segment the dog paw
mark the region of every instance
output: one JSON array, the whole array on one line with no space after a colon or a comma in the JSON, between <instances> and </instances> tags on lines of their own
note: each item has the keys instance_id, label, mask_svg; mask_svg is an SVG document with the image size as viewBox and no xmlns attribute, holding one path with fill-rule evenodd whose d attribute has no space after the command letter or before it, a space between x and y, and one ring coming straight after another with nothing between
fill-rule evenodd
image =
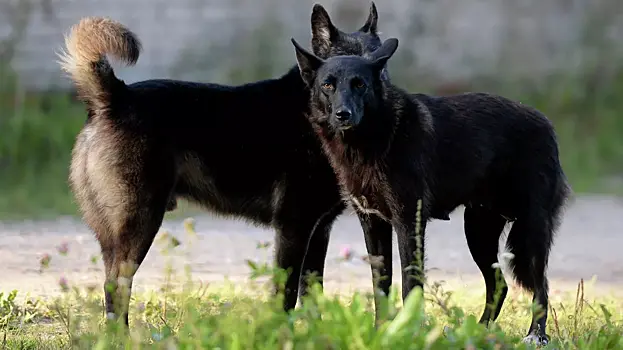
<instances>
[{"instance_id":1,"label":"dog paw","mask_svg":"<svg viewBox=\"0 0 623 350\"><path fill-rule=\"evenodd\" d=\"M545 335L540 335L536 334L532 333L534 334L530 334L524 338L523 337L523 342L529 344L533 344L539 347L546 346L549 342L549 338Z\"/></svg>"}]
</instances>

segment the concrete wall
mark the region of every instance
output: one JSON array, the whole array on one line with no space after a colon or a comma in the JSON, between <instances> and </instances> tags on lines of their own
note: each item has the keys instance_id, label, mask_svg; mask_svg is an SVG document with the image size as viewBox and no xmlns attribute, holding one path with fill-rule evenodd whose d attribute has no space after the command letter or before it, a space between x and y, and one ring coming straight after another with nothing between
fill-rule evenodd
<instances>
[{"instance_id":1,"label":"concrete wall","mask_svg":"<svg viewBox=\"0 0 623 350\"><path fill-rule=\"evenodd\" d=\"M163 77L224 82L253 79L278 74L295 61L289 38L293 36L303 43L309 40L311 8L314 2L321 2L329 11L335 23L342 29L353 30L362 24L367 14L369 4L367 0L68 0L0 0L0 40L8 38L18 22L24 24L23 36L17 43L11 65L18 72L24 87L41 89L67 87L69 82L63 78L56 62L56 52L62 45L63 33L83 16L92 15L109 16L124 23L137 33L143 42L144 51L136 67L118 70L118 75L128 82L154 77ZM509 75L531 76L562 69L574 69L581 63L605 60L618 65L623 41L623 0L376 0L380 15L379 26L384 38L396 35L401 41L395 64L424 76L431 76L441 81L468 79L480 74L496 74L501 71Z\"/></svg>"}]
</instances>

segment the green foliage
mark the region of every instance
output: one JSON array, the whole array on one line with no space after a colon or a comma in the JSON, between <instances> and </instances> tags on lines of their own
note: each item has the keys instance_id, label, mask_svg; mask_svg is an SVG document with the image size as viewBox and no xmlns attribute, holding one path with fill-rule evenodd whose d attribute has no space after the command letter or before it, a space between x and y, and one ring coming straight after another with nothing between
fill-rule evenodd
<instances>
[{"instance_id":1,"label":"green foliage","mask_svg":"<svg viewBox=\"0 0 623 350\"><path fill-rule=\"evenodd\" d=\"M530 318L518 311L530 305L521 306L522 302L510 299L501 317L504 323L487 328L477 322L476 315L451 304L440 305L438 296L429 294L423 295L420 289L415 290L408 297L403 307L399 306L399 294L395 288L387 299L388 317L375 326L371 295L357 293L346 299L340 296L322 295L316 283L299 308L288 314L281 309L281 298L270 298L267 294L251 287L244 292L235 291L233 287L197 288L186 285L182 291L172 291L163 287L164 292L134 295L131 308L131 328L129 332L117 323L104 321L101 312L101 295L92 291L86 293L76 288L30 313L28 317L15 315L10 309L20 308L14 303L15 295L2 299L2 317L9 315L17 326L0 328L7 336L8 348L37 349L55 348L100 349L347 349L526 349L535 347L520 342ZM567 299L553 307L556 312L550 314L551 349L615 349L623 347L623 333L620 302L607 301L609 306L583 301L584 307L573 307L573 302ZM461 304L480 304L483 300L458 298Z\"/></svg>"},{"instance_id":2,"label":"green foliage","mask_svg":"<svg viewBox=\"0 0 623 350\"><path fill-rule=\"evenodd\" d=\"M0 292L0 328L13 328L23 323L29 323L34 319L39 312L39 301L28 299L24 306L17 305L15 300L18 292L16 289L7 294Z\"/></svg>"},{"instance_id":3,"label":"green foliage","mask_svg":"<svg viewBox=\"0 0 623 350\"><path fill-rule=\"evenodd\" d=\"M86 118L86 114L83 106L74 102L67 93L31 94L17 91L0 93L0 179L0 217L9 218L24 217L34 214L41 216L54 216L60 214L74 214L75 210L67 185L68 168L71 151L75 138Z\"/></svg>"}]
</instances>

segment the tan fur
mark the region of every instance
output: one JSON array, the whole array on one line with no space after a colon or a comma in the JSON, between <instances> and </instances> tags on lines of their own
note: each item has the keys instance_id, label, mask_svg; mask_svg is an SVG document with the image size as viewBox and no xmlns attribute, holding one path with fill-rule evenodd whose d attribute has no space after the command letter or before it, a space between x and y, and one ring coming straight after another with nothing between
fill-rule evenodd
<instances>
[{"instance_id":1,"label":"tan fur","mask_svg":"<svg viewBox=\"0 0 623 350\"><path fill-rule=\"evenodd\" d=\"M136 214L132 210L136 200L132 187L124 177L123 171L133 165L127 157L120 156L128 149L141 150L136 140L128 140L119 130L115 130L111 121L106 117L108 104L110 99L107 83L114 81L114 73L106 58L107 54L129 65L133 65L137 61L141 47L139 40L134 33L121 24L111 19L99 17L86 17L72 27L65 37L65 50L59 55L61 68L70 75L83 99L89 104L93 117L77 137L72 154L69 181L76 200L85 221L95 232L102 245L115 245L118 238L129 215Z\"/></svg>"},{"instance_id":2,"label":"tan fur","mask_svg":"<svg viewBox=\"0 0 623 350\"><path fill-rule=\"evenodd\" d=\"M94 231L101 246L106 269L106 283L115 283L117 287L113 297L117 304L107 303L107 317L114 319L120 314L127 319L127 301L131 288L134 274L139 265L137 259L140 255L139 248L145 245L141 240L151 243L153 236L141 234L139 230L148 228L151 217L143 210L137 194L138 190L134 175L137 169L135 164L140 164L140 157L146 151L142 140L128 137L105 116L106 111L94 110L96 116L83 129L78 136L72 154L69 181L77 203L83 215L83 220ZM140 242L135 246L128 243L129 236ZM107 288L105 293L110 293Z\"/></svg>"},{"instance_id":3,"label":"tan fur","mask_svg":"<svg viewBox=\"0 0 623 350\"><path fill-rule=\"evenodd\" d=\"M93 102L98 102L97 97L104 92L96 70L96 62L109 69L112 75L112 70L105 56L107 54L128 65L134 65L138 59L141 48L140 42L134 33L121 24L111 19L99 17L86 17L71 28L69 34L65 36L65 49L59 55L61 68L68 73L82 95Z\"/></svg>"},{"instance_id":4,"label":"tan fur","mask_svg":"<svg viewBox=\"0 0 623 350\"><path fill-rule=\"evenodd\" d=\"M70 168L70 183L77 202L82 212L84 220L95 232L100 241L114 241L121 231L127 215L131 213L132 204L135 202L134 193L126 183L120 170L129 165L122 165L118 156L121 151L118 146L126 143L121 141L106 119L99 119L82 130L78 137L73 152Z\"/></svg>"}]
</instances>

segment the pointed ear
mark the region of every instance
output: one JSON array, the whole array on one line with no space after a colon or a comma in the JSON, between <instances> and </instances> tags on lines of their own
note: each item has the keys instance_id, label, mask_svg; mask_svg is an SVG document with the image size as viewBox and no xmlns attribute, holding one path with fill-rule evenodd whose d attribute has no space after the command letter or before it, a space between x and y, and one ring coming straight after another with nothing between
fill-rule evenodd
<instances>
[{"instance_id":1,"label":"pointed ear","mask_svg":"<svg viewBox=\"0 0 623 350\"><path fill-rule=\"evenodd\" d=\"M372 60L372 64L377 67L379 71L385 66L387 62L394 54L398 47L398 39L394 38L389 38L375 51L370 54Z\"/></svg>"},{"instance_id":2,"label":"pointed ear","mask_svg":"<svg viewBox=\"0 0 623 350\"><path fill-rule=\"evenodd\" d=\"M297 62L300 72L301 76L303 80L307 85L311 87L315 78L316 72L322 65L325 62L321 59L303 48L292 38L290 38L295 48Z\"/></svg>"},{"instance_id":3,"label":"pointed ear","mask_svg":"<svg viewBox=\"0 0 623 350\"><path fill-rule=\"evenodd\" d=\"M359 30L361 32L367 33L368 32L371 34L377 34L378 13L374 2L371 2L369 15L365 23Z\"/></svg>"},{"instance_id":4,"label":"pointed ear","mask_svg":"<svg viewBox=\"0 0 623 350\"><path fill-rule=\"evenodd\" d=\"M332 23L328 13L323 6L319 4L314 4L311 17L312 41L311 39L313 53L322 57L326 57L330 51L331 43L333 42L339 37L340 33L338 29Z\"/></svg>"}]
</instances>

